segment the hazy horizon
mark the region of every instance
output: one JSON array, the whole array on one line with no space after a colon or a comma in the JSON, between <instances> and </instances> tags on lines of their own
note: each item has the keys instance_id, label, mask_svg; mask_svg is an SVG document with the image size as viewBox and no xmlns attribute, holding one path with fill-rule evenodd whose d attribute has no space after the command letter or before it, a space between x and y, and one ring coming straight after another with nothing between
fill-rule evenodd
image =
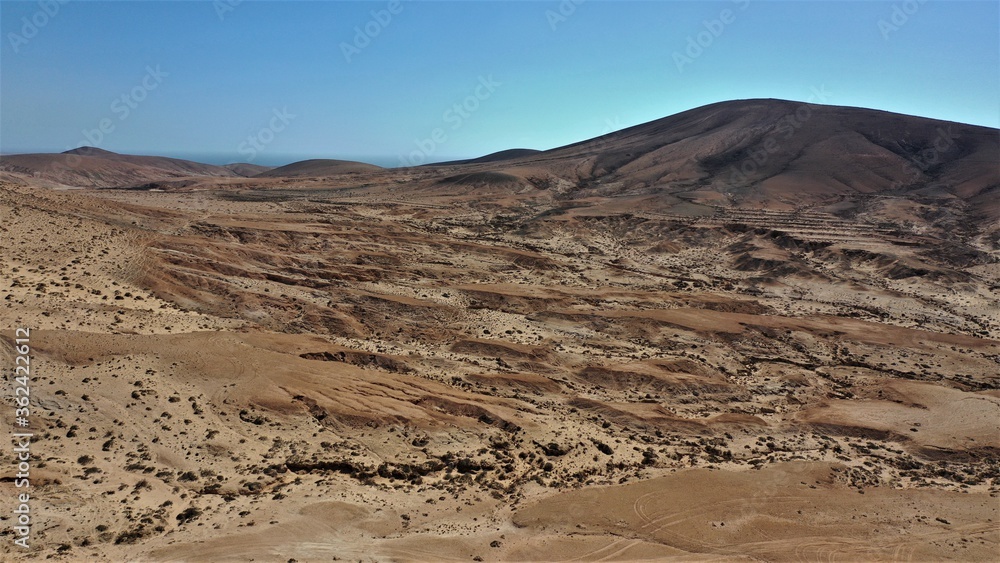
<instances>
[{"instance_id":1,"label":"hazy horizon","mask_svg":"<svg viewBox=\"0 0 1000 563\"><path fill-rule=\"evenodd\" d=\"M363 162L386 168L406 167L399 156L387 155L335 155L310 153L296 154L276 154L264 152L250 164L278 167L306 160L317 159L328 159ZM239 153L223 152L191 152L180 150L166 150L155 154L121 153L142 156L156 156L180 159L215 165L239 164L248 162L239 159ZM488 154L456 155L435 155L422 164L431 164L478 158ZM46 153L60 153L66 151L54 151L43 149L29 149L20 151L0 152L0 156L17 154ZM514 149L551 150L559 147L508 147L494 152ZM609 134L621 129L613 129L602 134ZM914 116L923 118L936 119L932 116ZM573 143L587 141L591 139L579 139ZM91 145L82 145L74 148L83 148ZM976 124L967 125L981 126Z\"/></svg>"},{"instance_id":2,"label":"hazy horizon","mask_svg":"<svg viewBox=\"0 0 1000 563\"><path fill-rule=\"evenodd\" d=\"M307 154L272 154L264 153L249 164L278 167L305 160L316 159L330 159L362 162L388 168L399 167L398 157L382 155L345 155ZM156 153L143 153L110 151L121 154L128 154L138 156L152 156L172 158L197 162L205 164L219 165L248 163L244 160L240 160L238 153L228 153L192 152L167 150ZM49 154L66 152L41 149L30 149L26 150L0 152L0 156L10 156L20 154ZM427 163L442 162L463 159L467 157L451 157L443 156Z\"/></svg>"},{"instance_id":3,"label":"hazy horizon","mask_svg":"<svg viewBox=\"0 0 1000 563\"><path fill-rule=\"evenodd\" d=\"M716 102L737 99L772 98L874 109L991 127L1000 126L999 6L990 2L799 2L738 0L721 2L339 2L323 3L220 0L216 2L54 2L3 2L0 6L2 81L0 88L0 153L59 152L86 145L126 154L195 155L274 166L305 158L360 160L383 166L414 165L477 157L509 148L547 149L570 144Z\"/></svg>"}]
</instances>

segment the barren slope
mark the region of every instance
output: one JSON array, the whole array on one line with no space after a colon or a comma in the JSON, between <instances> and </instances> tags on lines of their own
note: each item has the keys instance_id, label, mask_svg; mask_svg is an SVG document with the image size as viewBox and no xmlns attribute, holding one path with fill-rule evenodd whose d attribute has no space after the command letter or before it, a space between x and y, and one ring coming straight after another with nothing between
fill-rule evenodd
<instances>
[{"instance_id":1,"label":"barren slope","mask_svg":"<svg viewBox=\"0 0 1000 563\"><path fill-rule=\"evenodd\" d=\"M74 187L127 187L151 182L201 176L218 177L241 176L230 168L165 157L124 155L90 147L84 147L58 154L25 154L0 156L0 171L16 178L23 178Z\"/></svg>"},{"instance_id":2,"label":"barren slope","mask_svg":"<svg viewBox=\"0 0 1000 563\"><path fill-rule=\"evenodd\" d=\"M322 188L256 184L256 189L185 192L114 191L56 192L7 184L0 190L5 237L0 288L6 366L14 326L32 327L36 558L165 560L472 560L677 557L983 559L998 547L1000 364L996 255L983 250L961 259L940 240L823 215L718 211L726 215L659 216L619 212L613 199L571 209L539 197L450 195L445 206L416 190L408 196L396 182L363 188L348 180Z\"/></svg>"},{"instance_id":3,"label":"barren slope","mask_svg":"<svg viewBox=\"0 0 1000 563\"><path fill-rule=\"evenodd\" d=\"M259 178L155 175L129 189L47 190L53 180L16 173L0 185L0 362L12 366L14 328L31 328L33 559L178 561L453 560L761 560L989 560L1000 548L1000 297L995 131L848 108L809 106L810 117L790 138L781 137L782 120L798 106L774 100L711 105L579 145L496 161L389 170L311 163ZM899 183L908 159L933 146L939 128L952 128L956 145L912 182ZM755 173L729 187L726 174L776 135L779 143ZM14 463L10 449L0 454L0 490L14 497ZM70 171L113 185L100 166ZM25 557L5 541L3 557Z\"/></svg>"}]
</instances>

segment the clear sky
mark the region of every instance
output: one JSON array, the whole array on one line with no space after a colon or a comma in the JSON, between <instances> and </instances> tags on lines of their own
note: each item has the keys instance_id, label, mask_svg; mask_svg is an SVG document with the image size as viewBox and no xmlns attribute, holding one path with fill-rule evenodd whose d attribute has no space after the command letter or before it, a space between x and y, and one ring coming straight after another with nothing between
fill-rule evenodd
<instances>
[{"instance_id":1,"label":"clear sky","mask_svg":"<svg viewBox=\"0 0 1000 563\"><path fill-rule=\"evenodd\" d=\"M357 159L391 166L477 156L513 147L548 149L719 101L746 98L777 98L873 108L995 127L1000 125L1000 5L997 1L900 0L884 2L727 0L720 2L562 0L520 1L289 2L240 0L190 2L100 2L47 0L0 3L0 152L58 152L88 144L117 152L188 157L211 162L249 161L274 165L311 157Z\"/></svg>"}]
</instances>

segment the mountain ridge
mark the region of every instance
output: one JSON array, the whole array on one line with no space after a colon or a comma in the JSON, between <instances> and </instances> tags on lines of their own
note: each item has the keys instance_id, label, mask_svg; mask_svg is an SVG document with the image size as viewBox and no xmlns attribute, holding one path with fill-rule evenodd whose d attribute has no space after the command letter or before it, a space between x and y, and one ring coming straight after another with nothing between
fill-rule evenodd
<instances>
[{"instance_id":1,"label":"mountain ridge","mask_svg":"<svg viewBox=\"0 0 1000 563\"><path fill-rule=\"evenodd\" d=\"M494 172L520 177L527 183L544 175L548 184L558 180L568 186L561 198L575 198L698 193L739 205L776 204L786 199L789 205L830 205L849 197L875 194L912 193L924 198L956 198L984 207L983 197L1000 187L1000 130L984 127L874 110L766 99L714 103L590 139L503 162L503 167L478 165L476 172Z\"/></svg>"},{"instance_id":2,"label":"mountain ridge","mask_svg":"<svg viewBox=\"0 0 1000 563\"><path fill-rule=\"evenodd\" d=\"M455 170L503 174L512 178L511 188L537 184L539 176L570 185L563 197L612 196L700 191L741 204L760 205L787 197L790 192L799 192L793 199L809 205L828 204L851 194L913 192L925 197L956 197L969 202L987 195L1000 186L1000 129L870 109L770 99L748 99L716 102L578 142L546 150L509 149L470 159L425 165L419 168L433 174L444 167L437 180L456 177ZM351 173L400 172L361 162L330 159L309 159L266 170L249 165L218 166L167 157L123 155L88 146L57 154L0 155L0 170L80 187L122 187L189 177L317 177ZM448 181L438 183L446 190Z\"/></svg>"}]
</instances>

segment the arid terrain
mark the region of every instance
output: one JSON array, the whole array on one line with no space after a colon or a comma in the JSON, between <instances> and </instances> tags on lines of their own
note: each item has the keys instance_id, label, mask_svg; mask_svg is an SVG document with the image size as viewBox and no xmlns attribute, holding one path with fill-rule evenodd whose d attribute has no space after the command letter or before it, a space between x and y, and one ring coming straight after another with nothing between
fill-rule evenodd
<instances>
[{"instance_id":1,"label":"arid terrain","mask_svg":"<svg viewBox=\"0 0 1000 563\"><path fill-rule=\"evenodd\" d=\"M512 151L471 161L398 169L332 160L297 163L282 168L222 167L94 151L0 157L0 304L4 371L14 366L14 330L31 328L32 549L14 547L11 511L0 513L1 559L184 561L242 561L895 560L996 560L1000 554L1000 135L997 130L860 109L755 100L716 104L556 150ZM0 493L9 507L17 493L13 452L0 452ZM8 402L0 428L13 433L13 406Z\"/></svg>"}]
</instances>

